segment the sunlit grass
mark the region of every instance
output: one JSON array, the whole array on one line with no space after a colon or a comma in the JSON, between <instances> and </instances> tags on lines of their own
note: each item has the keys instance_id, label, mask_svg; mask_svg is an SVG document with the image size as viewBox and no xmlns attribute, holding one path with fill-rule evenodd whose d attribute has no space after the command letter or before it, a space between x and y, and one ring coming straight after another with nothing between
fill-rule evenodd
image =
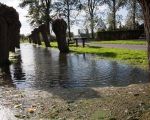
<instances>
[{"instance_id":1,"label":"sunlit grass","mask_svg":"<svg viewBox=\"0 0 150 120\"><path fill-rule=\"evenodd\" d=\"M105 59L105 58L109 59L116 60L127 63L141 67L147 68L146 67L148 66L147 62L148 64L147 57L147 52L143 50L131 50L127 49L113 48L109 48L93 47L89 47L87 46L83 48L82 46L76 47L74 46L76 45L72 45L69 47L71 52L77 53L79 54L83 53L94 54L98 55L99 57ZM55 42L51 42L51 46L55 48L57 48L57 43Z\"/></svg>"},{"instance_id":2,"label":"sunlit grass","mask_svg":"<svg viewBox=\"0 0 150 120\"><path fill-rule=\"evenodd\" d=\"M94 41L90 43L99 44L123 44L136 45L146 45L147 41L146 43L146 40L113 40L109 41Z\"/></svg>"},{"instance_id":3,"label":"sunlit grass","mask_svg":"<svg viewBox=\"0 0 150 120\"><path fill-rule=\"evenodd\" d=\"M22 39L21 38L20 43L28 43L30 41L27 39Z\"/></svg>"},{"instance_id":4,"label":"sunlit grass","mask_svg":"<svg viewBox=\"0 0 150 120\"><path fill-rule=\"evenodd\" d=\"M72 47L69 49L73 52L80 53L87 53L100 55L101 57L105 57L110 58L116 60L120 60L134 65L141 66L147 66L147 55L145 51L137 50L120 49L118 48L91 48L87 47L83 48L81 47L75 48L77 47Z\"/></svg>"}]
</instances>

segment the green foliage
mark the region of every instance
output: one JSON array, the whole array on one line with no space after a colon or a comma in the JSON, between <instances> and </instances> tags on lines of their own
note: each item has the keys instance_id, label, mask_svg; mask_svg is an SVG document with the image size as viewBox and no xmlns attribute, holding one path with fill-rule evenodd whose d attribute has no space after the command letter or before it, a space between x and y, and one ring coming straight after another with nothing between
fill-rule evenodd
<instances>
[{"instance_id":1,"label":"green foliage","mask_svg":"<svg viewBox=\"0 0 150 120\"><path fill-rule=\"evenodd\" d=\"M51 0L21 0L21 3L18 5L22 8L29 7L28 14L26 17L30 18L28 19L30 23L31 26L36 27L37 27L43 23L47 22L48 19L50 21L49 15L51 11Z\"/></svg>"}]
</instances>

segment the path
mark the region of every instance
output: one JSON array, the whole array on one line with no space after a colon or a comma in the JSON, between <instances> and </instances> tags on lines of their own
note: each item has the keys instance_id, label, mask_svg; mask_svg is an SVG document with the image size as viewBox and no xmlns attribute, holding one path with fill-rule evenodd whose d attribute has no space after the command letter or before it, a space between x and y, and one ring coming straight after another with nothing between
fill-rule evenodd
<instances>
[{"instance_id":1,"label":"path","mask_svg":"<svg viewBox=\"0 0 150 120\"><path fill-rule=\"evenodd\" d=\"M88 43L89 46L97 47L101 47L114 48L122 48L134 50L145 50L146 52L147 48L147 45L134 45L120 44L98 44L92 43Z\"/></svg>"}]
</instances>

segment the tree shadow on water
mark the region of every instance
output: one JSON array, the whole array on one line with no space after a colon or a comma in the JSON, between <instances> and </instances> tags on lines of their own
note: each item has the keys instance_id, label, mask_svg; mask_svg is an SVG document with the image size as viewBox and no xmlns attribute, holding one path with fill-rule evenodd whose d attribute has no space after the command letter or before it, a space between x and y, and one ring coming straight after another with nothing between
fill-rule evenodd
<instances>
[{"instance_id":1,"label":"tree shadow on water","mask_svg":"<svg viewBox=\"0 0 150 120\"><path fill-rule=\"evenodd\" d=\"M17 55L13 56L13 62L10 62L12 63L8 65L4 65L0 67L0 85L3 86L8 85L6 86L12 87L16 87L16 85L14 81L15 80L22 80L26 79L23 77L25 77L25 73L23 73L22 68L22 61L20 51Z\"/></svg>"},{"instance_id":2,"label":"tree shadow on water","mask_svg":"<svg viewBox=\"0 0 150 120\"><path fill-rule=\"evenodd\" d=\"M9 86L14 87L14 86L11 76L9 65L4 65L6 66L1 66L0 69L0 86L5 86L5 85Z\"/></svg>"},{"instance_id":3,"label":"tree shadow on water","mask_svg":"<svg viewBox=\"0 0 150 120\"><path fill-rule=\"evenodd\" d=\"M42 88L39 90L43 90L48 92L54 95L55 96L57 96L62 99L66 101L72 101L76 100L85 99L97 98L101 97L98 93L98 92L93 89L89 87L72 87L68 85L72 85L72 81L70 81L69 76L71 76L70 71L72 69L69 69L68 65L70 62L67 56L70 54L64 54L60 53L59 55L58 62L58 69L55 70L58 72L58 80L56 84L55 84L56 80L55 83L52 79L53 82L51 83L55 85L53 87L46 88Z\"/></svg>"}]
</instances>

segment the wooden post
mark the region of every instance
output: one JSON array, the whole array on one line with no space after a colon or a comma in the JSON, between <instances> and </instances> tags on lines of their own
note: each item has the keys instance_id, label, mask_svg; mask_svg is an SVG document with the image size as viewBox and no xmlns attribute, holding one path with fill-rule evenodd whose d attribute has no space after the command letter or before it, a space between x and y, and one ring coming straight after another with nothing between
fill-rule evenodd
<instances>
[{"instance_id":1,"label":"wooden post","mask_svg":"<svg viewBox=\"0 0 150 120\"><path fill-rule=\"evenodd\" d=\"M85 39L87 38L82 38L82 43L84 48L85 46Z\"/></svg>"},{"instance_id":2,"label":"wooden post","mask_svg":"<svg viewBox=\"0 0 150 120\"><path fill-rule=\"evenodd\" d=\"M78 46L78 38L75 38L76 46L77 48Z\"/></svg>"}]
</instances>

